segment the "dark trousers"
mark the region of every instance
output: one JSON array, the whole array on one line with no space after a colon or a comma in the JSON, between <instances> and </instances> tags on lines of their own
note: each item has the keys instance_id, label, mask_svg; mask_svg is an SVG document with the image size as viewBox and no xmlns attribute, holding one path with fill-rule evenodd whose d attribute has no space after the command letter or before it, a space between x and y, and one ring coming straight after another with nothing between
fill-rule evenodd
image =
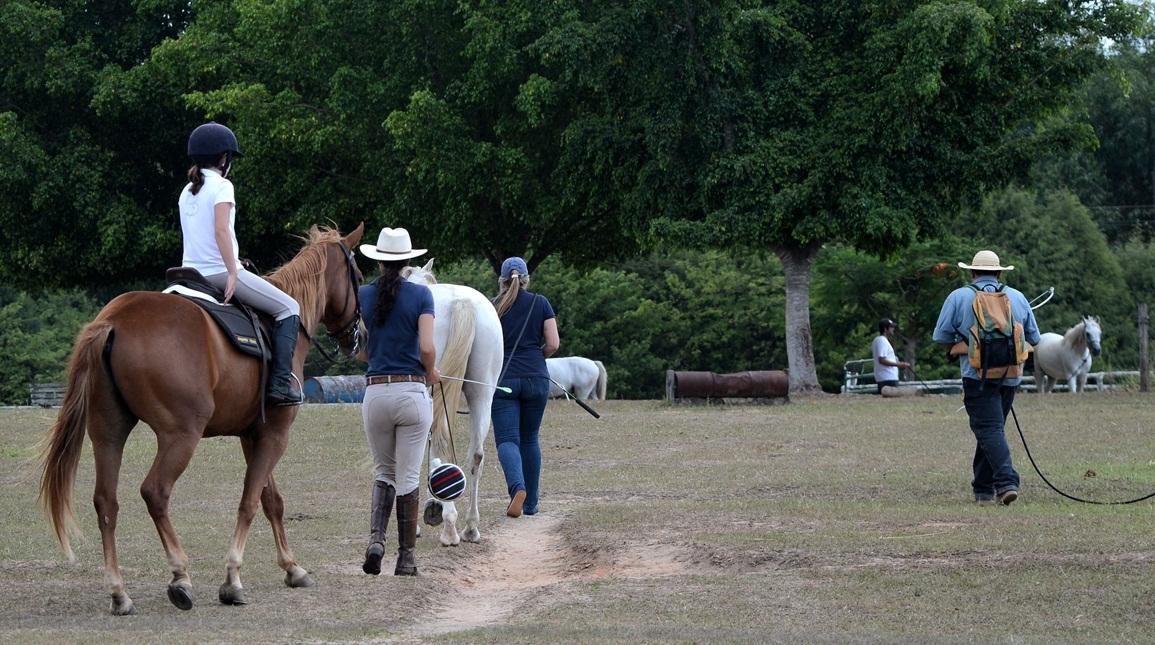
<instances>
[{"instance_id":1,"label":"dark trousers","mask_svg":"<svg viewBox=\"0 0 1155 645\"><path fill-rule=\"evenodd\" d=\"M990 499L1009 490L1018 490L1020 482L1018 474L1013 467L1010 449L1005 436L1005 420L1013 404L1016 386L1005 386L996 380L981 381L963 378L964 402L972 431L976 439L976 449L973 461L973 477L972 486L976 499Z\"/></svg>"}]
</instances>

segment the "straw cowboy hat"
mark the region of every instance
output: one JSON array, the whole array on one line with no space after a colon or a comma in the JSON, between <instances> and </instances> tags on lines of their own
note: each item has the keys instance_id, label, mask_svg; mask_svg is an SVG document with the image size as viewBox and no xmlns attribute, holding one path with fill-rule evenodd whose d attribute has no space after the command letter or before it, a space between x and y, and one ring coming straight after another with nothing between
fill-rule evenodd
<instances>
[{"instance_id":1,"label":"straw cowboy hat","mask_svg":"<svg viewBox=\"0 0 1155 645\"><path fill-rule=\"evenodd\" d=\"M405 228L386 228L381 229L376 245L363 244L359 247L362 254L375 260L386 261L402 260L416 257L426 253L428 249L413 249L409 233Z\"/></svg>"},{"instance_id":2,"label":"straw cowboy hat","mask_svg":"<svg viewBox=\"0 0 1155 645\"><path fill-rule=\"evenodd\" d=\"M958 267L965 269L983 271L1007 271L1014 270L1014 266L1010 265L1005 267L1000 265L1000 260L997 254L989 250L979 250L975 255L970 265L963 262L958 262Z\"/></svg>"}]
</instances>

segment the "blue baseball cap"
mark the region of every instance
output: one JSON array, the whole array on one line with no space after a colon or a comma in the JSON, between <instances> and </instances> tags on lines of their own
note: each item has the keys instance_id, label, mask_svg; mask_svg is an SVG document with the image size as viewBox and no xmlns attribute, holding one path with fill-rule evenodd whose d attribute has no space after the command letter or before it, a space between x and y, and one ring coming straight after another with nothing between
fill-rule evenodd
<instances>
[{"instance_id":1,"label":"blue baseball cap","mask_svg":"<svg viewBox=\"0 0 1155 645\"><path fill-rule=\"evenodd\" d=\"M501 268L501 276L504 280L510 278L512 272L517 271L522 276L528 276L529 274L527 266L523 258L515 256L505 259Z\"/></svg>"}]
</instances>

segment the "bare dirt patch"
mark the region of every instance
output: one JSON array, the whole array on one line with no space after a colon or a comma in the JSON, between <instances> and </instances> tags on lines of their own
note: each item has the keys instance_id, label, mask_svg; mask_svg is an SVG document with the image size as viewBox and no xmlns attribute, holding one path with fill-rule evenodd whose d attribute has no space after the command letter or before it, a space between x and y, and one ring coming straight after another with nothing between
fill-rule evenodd
<instances>
[{"instance_id":1,"label":"bare dirt patch","mask_svg":"<svg viewBox=\"0 0 1155 645\"><path fill-rule=\"evenodd\" d=\"M442 603L431 611L429 618L418 622L413 631L414 635L435 635L507 623L515 609L529 596L550 597L562 595L567 586L578 580L615 578L628 579L662 577L685 573L684 559L678 548L666 546L630 545L616 552L612 558L580 553L567 544L560 530L565 517L558 513L505 519L488 534L490 548L451 570L456 583L448 592Z\"/></svg>"}]
</instances>

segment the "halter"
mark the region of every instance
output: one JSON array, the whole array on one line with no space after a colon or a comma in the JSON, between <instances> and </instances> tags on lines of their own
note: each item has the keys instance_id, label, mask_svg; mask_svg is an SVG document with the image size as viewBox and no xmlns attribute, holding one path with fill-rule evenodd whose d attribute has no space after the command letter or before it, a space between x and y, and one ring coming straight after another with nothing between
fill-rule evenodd
<instances>
[{"instance_id":1,"label":"halter","mask_svg":"<svg viewBox=\"0 0 1155 645\"><path fill-rule=\"evenodd\" d=\"M353 316L335 332L327 328L326 333L328 337L336 341L340 350L350 356L354 356L360 352L362 335L360 330L361 310L359 299L359 282L357 275L355 260L351 252L342 241L337 241L345 257L346 266L351 287L351 291L355 304ZM335 363L336 359L331 355L306 331L306 336L322 355L331 363ZM347 344L352 344L352 349L346 352L343 348ZM346 295L346 304L349 299Z\"/></svg>"}]
</instances>

